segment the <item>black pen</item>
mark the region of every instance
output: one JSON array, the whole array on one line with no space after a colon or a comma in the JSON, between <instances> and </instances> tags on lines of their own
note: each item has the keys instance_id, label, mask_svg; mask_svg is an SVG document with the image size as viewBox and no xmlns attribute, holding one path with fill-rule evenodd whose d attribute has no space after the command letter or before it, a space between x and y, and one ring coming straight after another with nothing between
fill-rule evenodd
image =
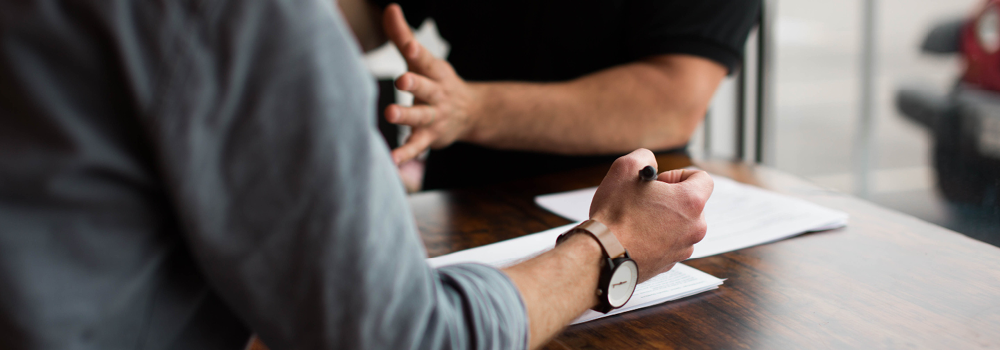
<instances>
[{"instance_id":1,"label":"black pen","mask_svg":"<svg viewBox=\"0 0 1000 350\"><path fill-rule=\"evenodd\" d=\"M646 181L653 181L657 179L657 172L655 168L651 165L647 165L639 171L639 175L641 180Z\"/></svg>"}]
</instances>

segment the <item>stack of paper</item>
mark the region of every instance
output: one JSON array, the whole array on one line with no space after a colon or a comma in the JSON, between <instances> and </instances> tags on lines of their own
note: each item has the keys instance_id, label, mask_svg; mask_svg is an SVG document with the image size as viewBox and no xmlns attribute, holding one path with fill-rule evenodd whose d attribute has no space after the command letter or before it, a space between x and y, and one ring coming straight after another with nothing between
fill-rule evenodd
<instances>
[{"instance_id":1,"label":"stack of paper","mask_svg":"<svg viewBox=\"0 0 1000 350\"><path fill-rule=\"evenodd\" d=\"M694 246L695 250L692 258L697 258L710 256L783 239L808 232L832 229L845 226L849 218L846 213L819 206L810 202L782 195L755 187L743 184L721 176L713 175L715 183L714 190L704 209L708 230L703 240ZM582 221L589 219L589 209L596 187L579 190L540 196L536 198L536 203L546 209L571 220Z\"/></svg>"},{"instance_id":2,"label":"stack of paper","mask_svg":"<svg viewBox=\"0 0 1000 350\"><path fill-rule=\"evenodd\" d=\"M848 214L808 202L739 183L727 178L712 175L715 181L714 190L704 209L708 228L705 238L696 245L692 258L706 257L786 238L807 232L838 228L847 224ZM632 298L626 305L606 315L591 311L587 312L572 323L578 323L693 295L717 288L722 284L722 280L682 264L677 264L673 269L638 285ZM458 263L475 262L501 267L509 266L542 253L552 248L558 235L579 223L564 226L506 241L458 252L428 260L433 267ZM596 187L536 197L537 204L570 220L583 221L589 218L589 209Z\"/></svg>"},{"instance_id":3,"label":"stack of paper","mask_svg":"<svg viewBox=\"0 0 1000 350\"><path fill-rule=\"evenodd\" d=\"M632 297L626 305L607 314L603 314L589 310L574 321L573 324L584 322L599 318L682 298L717 288L724 281L683 264L676 264L673 269L650 279L638 285ZM558 235L568 230L577 224L571 224L505 241L457 252L428 260L433 267L471 262L482 263L498 267L505 267L538 255L553 248Z\"/></svg>"}]
</instances>

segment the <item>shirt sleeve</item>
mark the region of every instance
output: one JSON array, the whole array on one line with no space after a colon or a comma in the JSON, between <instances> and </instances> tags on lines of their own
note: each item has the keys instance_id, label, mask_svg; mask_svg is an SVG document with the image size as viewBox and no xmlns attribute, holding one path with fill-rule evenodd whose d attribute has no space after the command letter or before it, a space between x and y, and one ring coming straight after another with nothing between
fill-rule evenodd
<instances>
[{"instance_id":1,"label":"shirt sleeve","mask_svg":"<svg viewBox=\"0 0 1000 350\"><path fill-rule=\"evenodd\" d=\"M660 54L688 54L706 58L722 64L732 74L742 63L745 43L750 30L756 23L760 9L760 0L711 0L697 1L675 0L671 1L657 0L636 0L627 3L625 27L626 43L629 56L635 59Z\"/></svg>"},{"instance_id":2,"label":"shirt sleeve","mask_svg":"<svg viewBox=\"0 0 1000 350\"><path fill-rule=\"evenodd\" d=\"M460 265L435 269L429 267L402 186L374 124L374 82L362 65L357 45L331 1L217 1L172 20L172 25L154 35L168 38L158 50L169 57L142 122L156 146L155 153L188 246L209 283L231 309L273 349L514 349L528 346L527 315L515 285L500 270L480 265Z\"/></svg>"}]
</instances>

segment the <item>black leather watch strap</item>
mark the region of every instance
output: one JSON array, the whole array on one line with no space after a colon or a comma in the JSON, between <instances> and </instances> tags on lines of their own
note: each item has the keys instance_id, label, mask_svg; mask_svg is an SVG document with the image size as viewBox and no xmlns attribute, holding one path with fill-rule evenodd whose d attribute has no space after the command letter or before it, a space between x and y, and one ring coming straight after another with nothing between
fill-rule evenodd
<instances>
[{"instance_id":1,"label":"black leather watch strap","mask_svg":"<svg viewBox=\"0 0 1000 350\"><path fill-rule=\"evenodd\" d=\"M603 224L595 220L587 220L558 237L557 244L561 243L564 240L571 234L578 233L586 233L596 239L601 247L605 258L617 258L625 255L626 251L622 244L618 240L616 236Z\"/></svg>"}]
</instances>

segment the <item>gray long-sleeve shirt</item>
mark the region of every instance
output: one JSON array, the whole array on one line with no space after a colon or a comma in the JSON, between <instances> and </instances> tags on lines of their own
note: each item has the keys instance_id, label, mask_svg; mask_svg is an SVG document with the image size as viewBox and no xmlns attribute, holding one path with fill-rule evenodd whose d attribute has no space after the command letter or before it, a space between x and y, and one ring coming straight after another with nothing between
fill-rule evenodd
<instances>
[{"instance_id":1,"label":"gray long-sleeve shirt","mask_svg":"<svg viewBox=\"0 0 1000 350\"><path fill-rule=\"evenodd\" d=\"M401 186L373 121L375 86L360 62L360 54L333 2L322 0L0 0L0 349L239 349L252 329L273 349L525 348L527 341L527 317L516 288L502 272L478 264L433 269L429 267Z\"/></svg>"}]
</instances>

